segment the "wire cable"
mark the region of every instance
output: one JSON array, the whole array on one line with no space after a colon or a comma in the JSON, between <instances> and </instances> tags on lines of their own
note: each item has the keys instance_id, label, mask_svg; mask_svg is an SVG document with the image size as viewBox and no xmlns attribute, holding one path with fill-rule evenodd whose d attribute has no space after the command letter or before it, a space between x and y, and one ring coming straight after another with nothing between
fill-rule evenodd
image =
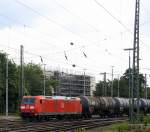
<instances>
[{"instance_id":1,"label":"wire cable","mask_svg":"<svg viewBox=\"0 0 150 132\"><path fill-rule=\"evenodd\" d=\"M23 25L23 24L16 20L12 19L11 18L4 15L0 13L0 16L4 16L3 17L18 23ZM66 50L66 52L70 52L74 50L77 50L82 48L82 46L79 46L79 47ZM108 52L108 51L108 49L107 52L105 51L107 53L109 54L108 55L116 57L118 57L118 56L111 54L113 53ZM63 51L59 51L51 54L59 54L60 53L61 54L65 51L61 50ZM49 42L39 40L43 43L43 42L49 45L51 43ZM93 45L89 45L91 44L84 46L84 48L86 47L95 46ZM100 41L101 42L107 40L106 38ZM21 34L25 35L24 33L20 31ZM36 40L36 41L40 41L38 40L40 39ZM123 59L120 59L120 56L119 59L121 60ZM97 45L96 43L95 45ZM26 35L26 36L27 36L28 35ZM34 39L33 38L33 40L34 40ZM49 55L49 54L48 53L48 55Z\"/></svg>"},{"instance_id":2,"label":"wire cable","mask_svg":"<svg viewBox=\"0 0 150 132\"><path fill-rule=\"evenodd\" d=\"M133 35L133 32L128 28L126 28L128 27L124 24L116 17L108 10L101 4L96 0L94 0L97 5L105 10L106 13L107 11L107 15L108 14L115 20L123 27L132 35ZM138 40L143 44L144 44L145 47L147 45L148 48L148 44L147 44L141 40ZM140 32L140 34L141 34L141 33Z\"/></svg>"},{"instance_id":3,"label":"wire cable","mask_svg":"<svg viewBox=\"0 0 150 132\"><path fill-rule=\"evenodd\" d=\"M94 26L90 24L79 16L75 14L71 11L65 7L56 0L55 1L55 3L60 7L70 14L74 16L85 23L95 31L98 32L100 32L99 29L98 29Z\"/></svg>"},{"instance_id":4,"label":"wire cable","mask_svg":"<svg viewBox=\"0 0 150 132\"><path fill-rule=\"evenodd\" d=\"M55 59L50 58L52 59L47 58L49 57L42 56L43 59L51 62L55 62L59 64L63 64L66 65L71 66L74 64L67 61L67 64L65 60L65 62L63 61L58 61ZM87 70L95 73L100 73L101 72L98 66L94 65L93 64L94 69L90 68L88 68L86 67ZM26 50L25 50L24 51L26 54L34 56L39 58L40 61L41 55L37 54L34 53ZM1 46L6 47L15 51L16 52L20 53L20 49L12 48L14 47L7 46L3 44L0 44ZM77 64L75 64L75 67L80 69L81 71L86 68L84 67L83 67Z\"/></svg>"},{"instance_id":5,"label":"wire cable","mask_svg":"<svg viewBox=\"0 0 150 132\"><path fill-rule=\"evenodd\" d=\"M7 16L1 13L0 12L0 16L6 19L19 24L28 28L35 32L35 33L39 33L43 35L43 36L47 36L49 39L51 37L52 39L55 39L53 38L51 36L51 34L44 33L36 29L35 29L28 25L20 22L20 21L17 20ZM55 40L59 41L58 39L59 38L54 38L56 39ZM62 42L62 39L61 41L59 42ZM56 46L55 44L54 46ZM34 30L35 30L36 31L34 31Z\"/></svg>"},{"instance_id":6,"label":"wire cable","mask_svg":"<svg viewBox=\"0 0 150 132\"><path fill-rule=\"evenodd\" d=\"M44 15L38 11L27 5L22 2L18 1L20 0L15 0L15 2L24 7L28 9L29 10L30 10L36 14L43 18L51 23L52 23L67 31L75 35L75 36L79 36L78 37L85 40L86 42L87 40L87 38L84 37L75 32L74 32L67 27L60 23L59 23L56 21ZM87 41L90 41L92 43L96 43L90 40Z\"/></svg>"},{"instance_id":7,"label":"wire cable","mask_svg":"<svg viewBox=\"0 0 150 132\"><path fill-rule=\"evenodd\" d=\"M17 20L11 18L7 16L0 13L0 17L1 16L7 19L18 23L22 25L26 25L25 26L32 29L33 28L28 25L24 24L23 24ZM71 51L82 48L82 46L79 47L75 48L73 48L65 51L67 51L67 52L70 51ZM51 53L54 54L63 53L64 51L62 50L55 53ZM90 44L85 46L84 47L94 46ZM46 42L47 44L52 44L50 42ZM104 39L99 42L106 40L107 39ZM47 36L49 36L48 33ZM98 44L96 43L95 43L96 45ZM45 44L45 41L43 41L44 42ZM18 1L19 0L17 0L17 1ZM38 30L38 32L39 32L39 31ZM55 45L54 44L54 46L55 46Z\"/></svg>"},{"instance_id":8,"label":"wire cable","mask_svg":"<svg viewBox=\"0 0 150 132\"><path fill-rule=\"evenodd\" d=\"M116 17L108 10L101 4L96 0L94 0L96 4L105 10L106 13L107 11L107 15L108 14L116 21L125 28L128 32L132 33L130 29L124 24Z\"/></svg>"}]
</instances>

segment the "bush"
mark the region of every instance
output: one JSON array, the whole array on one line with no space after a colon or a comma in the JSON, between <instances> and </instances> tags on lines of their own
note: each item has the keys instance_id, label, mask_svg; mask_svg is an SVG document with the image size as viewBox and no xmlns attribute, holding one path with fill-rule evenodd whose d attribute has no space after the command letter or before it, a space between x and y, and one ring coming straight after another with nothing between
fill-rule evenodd
<instances>
[{"instance_id":1,"label":"bush","mask_svg":"<svg viewBox=\"0 0 150 132\"><path fill-rule=\"evenodd\" d=\"M120 124L115 124L113 127L119 132L127 132L128 128L128 123L122 123Z\"/></svg>"},{"instance_id":2,"label":"bush","mask_svg":"<svg viewBox=\"0 0 150 132\"><path fill-rule=\"evenodd\" d=\"M144 122L145 126L150 123L150 115L148 115L144 117Z\"/></svg>"}]
</instances>

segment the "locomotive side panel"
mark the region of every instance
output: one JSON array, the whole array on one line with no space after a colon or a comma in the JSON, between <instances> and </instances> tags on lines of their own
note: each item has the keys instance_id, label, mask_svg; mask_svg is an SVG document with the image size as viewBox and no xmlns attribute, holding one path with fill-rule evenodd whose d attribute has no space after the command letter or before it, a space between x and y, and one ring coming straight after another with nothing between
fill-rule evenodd
<instances>
[{"instance_id":1,"label":"locomotive side panel","mask_svg":"<svg viewBox=\"0 0 150 132\"><path fill-rule=\"evenodd\" d=\"M55 112L54 105L54 100L50 99L43 99L42 102L42 113L48 113L46 114L54 113Z\"/></svg>"}]
</instances>

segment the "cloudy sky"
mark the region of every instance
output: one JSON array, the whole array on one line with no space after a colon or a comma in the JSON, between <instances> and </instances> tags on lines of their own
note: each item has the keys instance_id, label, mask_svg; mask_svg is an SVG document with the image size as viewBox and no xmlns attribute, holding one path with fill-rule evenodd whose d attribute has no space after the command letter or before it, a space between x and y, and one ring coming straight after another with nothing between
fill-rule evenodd
<instances>
[{"instance_id":1,"label":"cloudy sky","mask_svg":"<svg viewBox=\"0 0 150 132\"><path fill-rule=\"evenodd\" d=\"M105 72L111 73L111 66L114 66L115 77L119 74L123 74L128 67L128 53L123 50L125 48L133 48L133 36L134 20L135 0L64 0L1 0L0 3L0 49L8 53L10 58L19 63L19 52L20 45L24 45L25 54L24 55L25 63L33 62L37 64L41 63L40 56L42 57L47 69L59 69L63 70L66 69L70 72L83 73L83 69L86 69L86 73L96 76L97 81L103 77L98 73ZM146 73L150 74L150 65L149 61L150 51L150 37L149 39L150 32L149 28L150 24L150 0L141 0L140 25L140 65L140 72ZM76 65L76 67L72 67L72 63ZM109 74L107 78L111 78ZM72 41L73 45L70 44ZM65 57L66 54L67 60Z\"/></svg>"}]
</instances>

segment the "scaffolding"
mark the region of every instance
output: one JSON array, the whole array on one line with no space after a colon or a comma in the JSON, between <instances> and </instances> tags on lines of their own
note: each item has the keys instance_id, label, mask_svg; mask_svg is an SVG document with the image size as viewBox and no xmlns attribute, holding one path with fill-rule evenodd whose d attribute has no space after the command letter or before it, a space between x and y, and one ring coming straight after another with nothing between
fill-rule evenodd
<instances>
[{"instance_id":1,"label":"scaffolding","mask_svg":"<svg viewBox=\"0 0 150 132\"><path fill-rule=\"evenodd\" d=\"M67 73L56 71L54 71L53 78L59 81L59 84L55 90L54 89L54 94L57 95L68 96L72 97L77 96L86 95L84 96L89 96L93 95L93 91L95 90L95 78L91 76L83 74L84 75L79 75ZM85 89L85 93L84 91Z\"/></svg>"}]
</instances>

